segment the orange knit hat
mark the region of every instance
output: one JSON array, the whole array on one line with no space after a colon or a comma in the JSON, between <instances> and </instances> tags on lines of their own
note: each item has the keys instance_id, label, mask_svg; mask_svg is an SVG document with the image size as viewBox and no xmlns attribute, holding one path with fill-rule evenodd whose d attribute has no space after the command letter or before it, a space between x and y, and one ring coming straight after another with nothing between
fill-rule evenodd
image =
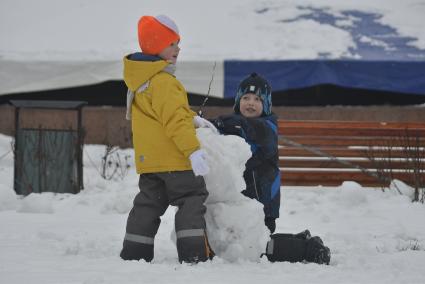
<instances>
[{"instance_id":1,"label":"orange knit hat","mask_svg":"<svg viewBox=\"0 0 425 284\"><path fill-rule=\"evenodd\" d=\"M173 20L166 16L161 15L156 17L150 16L145 16L141 17L138 23L138 38L140 47L143 53L151 55L157 55L165 48L175 41L180 39L179 32L177 27Z\"/></svg>"}]
</instances>

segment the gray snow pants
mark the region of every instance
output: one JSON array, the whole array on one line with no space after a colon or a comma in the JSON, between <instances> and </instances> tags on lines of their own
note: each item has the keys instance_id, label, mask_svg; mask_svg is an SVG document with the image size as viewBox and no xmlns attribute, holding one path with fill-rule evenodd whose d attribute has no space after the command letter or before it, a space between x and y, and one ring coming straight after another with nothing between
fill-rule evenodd
<instances>
[{"instance_id":1,"label":"gray snow pants","mask_svg":"<svg viewBox=\"0 0 425 284\"><path fill-rule=\"evenodd\" d=\"M208 193L203 177L195 176L193 171L177 171L173 172L140 174L139 185L140 192L135 197L133 207L129 214L126 229L126 233L123 244L123 248L120 255L125 260L138 260L143 259L149 262L153 259L154 251L154 239L159 227L161 221L160 218L165 212L169 205L177 206L178 210L175 215L175 228L177 240L177 249L180 262L193 262L204 261L212 257L206 234L206 225L204 217L206 210L204 203L208 195Z\"/></svg>"}]
</instances>

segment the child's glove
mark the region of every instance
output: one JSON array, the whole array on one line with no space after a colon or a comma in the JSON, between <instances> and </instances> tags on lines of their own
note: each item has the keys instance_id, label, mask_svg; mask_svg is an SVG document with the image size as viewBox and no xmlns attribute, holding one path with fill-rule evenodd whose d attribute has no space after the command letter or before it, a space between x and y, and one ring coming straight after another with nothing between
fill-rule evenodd
<instances>
[{"instance_id":1,"label":"child's glove","mask_svg":"<svg viewBox=\"0 0 425 284\"><path fill-rule=\"evenodd\" d=\"M243 120L239 117L241 116L233 115L228 115L226 116L221 116L215 120L215 124L220 131L222 133L228 135L235 135L243 137Z\"/></svg>"},{"instance_id":2,"label":"child's glove","mask_svg":"<svg viewBox=\"0 0 425 284\"><path fill-rule=\"evenodd\" d=\"M196 128L210 128L214 133L218 133L218 131L216 127L209 121L199 116L194 116L193 118L193 122Z\"/></svg>"},{"instance_id":3,"label":"child's glove","mask_svg":"<svg viewBox=\"0 0 425 284\"><path fill-rule=\"evenodd\" d=\"M195 175L196 176L205 176L209 171L208 162L207 164L206 158L206 154L205 150L201 149L196 151L195 151L191 154L189 158L191 162L192 168Z\"/></svg>"}]
</instances>

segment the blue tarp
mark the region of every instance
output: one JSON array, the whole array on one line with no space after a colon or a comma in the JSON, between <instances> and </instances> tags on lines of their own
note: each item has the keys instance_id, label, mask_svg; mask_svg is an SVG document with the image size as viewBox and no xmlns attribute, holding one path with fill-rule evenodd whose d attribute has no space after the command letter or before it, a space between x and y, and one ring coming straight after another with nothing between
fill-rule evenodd
<instances>
[{"instance_id":1,"label":"blue tarp","mask_svg":"<svg viewBox=\"0 0 425 284\"><path fill-rule=\"evenodd\" d=\"M425 95L425 50L414 46L415 38L400 35L394 27L383 24L381 20L382 15L371 12L348 10L334 14L326 8L316 8L308 6L297 6L304 11L302 15L292 19L287 19L283 22L295 22L299 20L308 20L348 31L356 44L347 51L352 55L356 55L356 60L348 55L337 59L330 58L330 54L318 54L318 59L308 60L262 61L242 61L230 60L224 62L224 98L234 97L236 89L240 80L252 72L260 73L270 81L274 91L282 91L313 86L321 84L332 84L343 87L356 88L412 94ZM267 13L271 8L266 7L257 13ZM352 23L344 27L339 25L340 21Z\"/></svg>"},{"instance_id":2,"label":"blue tarp","mask_svg":"<svg viewBox=\"0 0 425 284\"><path fill-rule=\"evenodd\" d=\"M425 95L425 61L372 61L350 60L302 60L280 61L239 61L233 60L224 62L224 98L233 98L240 80L252 72L256 72L267 78L271 84L274 91L282 91L307 87L323 84L332 84L343 87L376 90L412 94Z\"/></svg>"}]
</instances>

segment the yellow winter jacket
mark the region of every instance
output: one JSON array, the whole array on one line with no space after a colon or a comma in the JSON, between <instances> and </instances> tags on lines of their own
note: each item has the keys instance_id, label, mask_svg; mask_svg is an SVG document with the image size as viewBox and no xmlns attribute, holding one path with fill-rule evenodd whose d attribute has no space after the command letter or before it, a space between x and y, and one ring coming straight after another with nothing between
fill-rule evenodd
<instances>
[{"instance_id":1,"label":"yellow winter jacket","mask_svg":"<svg viewBox=\"0 0 425 284\"><path fill-rule=\"evenodd\" d=\"M170 63L163 60L155 61L133 61L124 56L124 80L129 89L135 93L132 105L132 125L133 145L135 152L136 169L139 174L146 173L191 170L189 155L200 148L199 140L197 139L192 117L196 115L189 107L186 91L181 83L172 75L162 70ZM149 86L141 92L136 91L146 82Z\"/></svg>"}]
</instances>

